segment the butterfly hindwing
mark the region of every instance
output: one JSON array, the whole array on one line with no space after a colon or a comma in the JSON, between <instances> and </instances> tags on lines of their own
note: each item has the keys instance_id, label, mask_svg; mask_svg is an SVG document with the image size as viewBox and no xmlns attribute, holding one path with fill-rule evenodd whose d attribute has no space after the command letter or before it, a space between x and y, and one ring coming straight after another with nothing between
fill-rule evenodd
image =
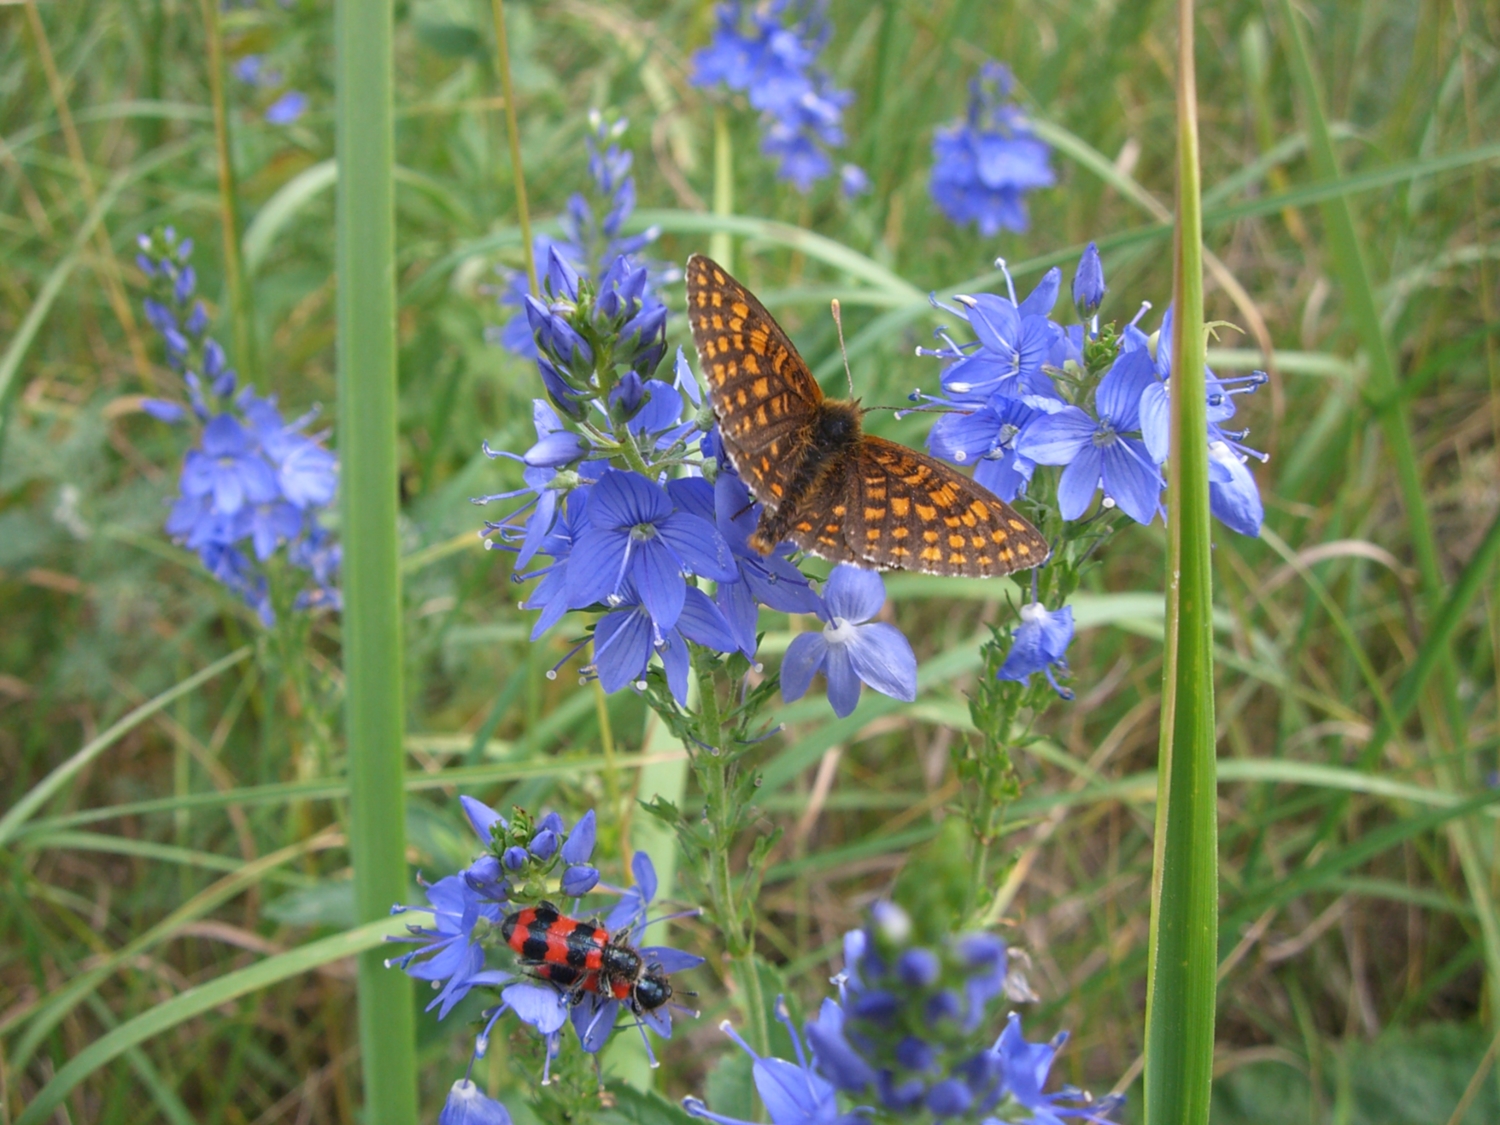
<instances>
[{"instance_id":1,"label":"butterfly hindwing","mask_svg":"<svg viewBox=\"0 0 1500 1125\"><path fill-rule=\"evenodd\" d=\"M851 550L857 552L866 566L908 570L947 576L986 577L1006 574L1039 565L1050 551L1046 540L1024 517L987 490L945 464L906 447L878 437L865 436L847 471L847 491L854 497L845 532Z\"/></svg>"}]
</instances>

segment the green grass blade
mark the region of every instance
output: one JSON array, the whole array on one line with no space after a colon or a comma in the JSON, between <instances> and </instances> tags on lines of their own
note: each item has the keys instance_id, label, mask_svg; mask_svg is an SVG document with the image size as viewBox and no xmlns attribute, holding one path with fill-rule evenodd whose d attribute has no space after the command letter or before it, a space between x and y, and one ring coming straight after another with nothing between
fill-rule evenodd
<instances>
[{"instance_id":1,"label":"green grass blade","mask_svg":"<svg viewBox=\"0 0 1500 1125\"><path fill-rule=\"evenodd\" d=\"M398 563L397 398L395 325L392 0L340 0L336 8L337 159L338 163L336 232L339 435L342 481L345 709L350 782L350 853L353 864L357 918L374 923L402 898L406 888L401 599ZM358 965L358 1016L367 1121L372 1125L408 1125L417 1115L412 989L405 975L386 969L378 950L361 954Z\"/></svg>"},{"instance_id":2,"label":"green grass blade","mask_svg":"<svg viewBox=\"0 0 1500 1125\"><path fill-rule=\"evenodd\" d=\"M1435 600L1443 582L1405 403L1399 388L1395 359L1382 324L1364 246L1358 234L1349 195L1340 194L1327 199L1322 208L1333 264L1342 276L1343 294L1352 321L1368 357L1370 389L1391 453L1410 527L1410 536L1428 598ZM1306 35L1291 0L1281 0L1279 7L1290 49L1291 61L1310 136L1309 158L1316 175L1325 182L1336 182L1342 175L1323 101L1323 94Z\"/></svg>"},{"instance_id":3,"label":"green grass blade","mask_svg":"<svg viewBox=\"0 0 1500 1125\"><path fill-rule=\"evenodd\" d=\"M168 1030L231 1001L319 967L353 955L382 954L387 937L405 933L406 919L387 917L263 960L247 968L192 988L126 1022L84 1048L56 1073L16 1120L16 1125L37 1125L48 1120L75 1086L123 1053Z\"/></svg>"},{"instance_id":4,"label":"green grass blade","mask_svg":"<svg viewBox=\"0 0 1500 1125\"><path fill-rule=\"evenodd\" d=\"M1148 1125L1202 1125L1207 1122L1212 1080L1217 963L1218 898L1212 593L1207 453L1202 226L1192 0L1179 0L1177 180L1171 440L1167 511L1168 570L1159 785L1155 825L1145 1041L1145 1119Z\"/></svg>"},{"instance_id":5,"label":"green grass blade","mask_svg":"<svg viewBox=\"0 0 1500 1125\"><path fill-rule=\"evenodd\" d=\"M247 645L230 654L126 714L53 770L0 819L0 847L15 836L19 827L43 804L54 795L74 776L129 731L170 704L249 656L253 650Z\"/></svg>"}]
</instances>

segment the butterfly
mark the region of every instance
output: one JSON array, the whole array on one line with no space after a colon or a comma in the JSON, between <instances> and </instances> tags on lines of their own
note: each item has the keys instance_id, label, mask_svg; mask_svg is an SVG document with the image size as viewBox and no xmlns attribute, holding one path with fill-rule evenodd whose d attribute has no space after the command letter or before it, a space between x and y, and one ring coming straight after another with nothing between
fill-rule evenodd
<instances>
[{"instance_id":1,"label":"butterfly","mask_svg":"<svg viewBox=\"0 0 1500 1125\"><path fill-rule=\"evenodd\" d=\"M899 569L946 576L987 577L1039 566L1049 554L1048 544L1036 528L1005 502L949 466L905 446L862 432L860 402L827 398L787 336L758 300L723 268L700 254L687 262L687 297L690 325L728 459L763 508L749 545L765 555L786 539L813 555L869 569Z\"/></svg>"}]
</instances>

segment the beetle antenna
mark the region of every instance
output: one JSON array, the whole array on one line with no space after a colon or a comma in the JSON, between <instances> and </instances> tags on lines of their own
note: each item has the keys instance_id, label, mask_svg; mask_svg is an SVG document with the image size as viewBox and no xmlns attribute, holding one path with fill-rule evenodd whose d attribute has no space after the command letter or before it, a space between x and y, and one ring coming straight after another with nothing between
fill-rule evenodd
<instances>
[{"instance_id":1,"label":"beetle antenna","mask_svg":"<svg viewBox=\"0 0 1500 1125\"><path fill-rule=\"evenodd\" d=\"M831 301L831 313L836 327L851 400L854 396L854 391L842 326L840 302L836 298Z\"/></svg>"}]
</instances>

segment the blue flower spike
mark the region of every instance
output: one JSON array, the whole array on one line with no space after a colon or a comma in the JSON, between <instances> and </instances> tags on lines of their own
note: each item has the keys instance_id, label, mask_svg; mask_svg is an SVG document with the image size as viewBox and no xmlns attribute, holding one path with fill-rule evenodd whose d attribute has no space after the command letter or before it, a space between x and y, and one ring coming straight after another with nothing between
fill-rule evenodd
<instances>
[{"instance_id":1,"label":"blue flower spike","mask_svg":"<svg viewBox=\"0 0 1500 1125\"><path fill-rule=\"evenodd\" d=\"M893 698L909 701L916 699L916 660L909 641L892 625L872 621L885 601L884 583L877 573L839 564L829 578L820 615L825 624L820 632L797 634L783 658L781 677L783 698L789 702L802 698L819 670L826 675L829 701L838 717L847 717L857 707L862 683Z\"/></svg>"},{"instance_id":2,"label":"blue flower spike","mask_svg":"<svg viewBox=\"0 0 1500 1125\"><path fill-rule=\"evenodd\" d=\"M972 82L966 120L938 130L934 137L930 191L936 205L952 221L963 226L973 222L984 237L992 237L1005 229L1024 232L1029 224L1024 198L1027 192L1054 184L1047 145L1032 133L1020 108L1007 100L1013 82L1007 67L990 61Z\"/></svg>"},{"instance_id":3,"label":"blue flower spike","mask_svg":"<svg viewBox=\"0 0 1500 1125\"><path fill-rule=\"evenodd\" d=\"M161 421L186 424L196 432L195 445L185 455L179 481L179 494L164 525L169 536L196 553L210 574L243 599L267 628L276 625L276 598L268 562L283 548L292 567L308 573L312 580L288 599L295 610L341 606L336 582L342 556L330 532L321 525L322 513L336 499L338 459L321 444L323 435L304 434L316 410L288 424L271 398L257 398L252 387L241 388L223 346L207 334L209 316L196 294L196 276L190 261L192 244L168 227L154 235L140 235L138 263L151 281L153 295L143 301L146 320L161 334L168 364L182 373L187 406L165 399L146 399L142 410Z\"/></svg>"}]
</instances>

